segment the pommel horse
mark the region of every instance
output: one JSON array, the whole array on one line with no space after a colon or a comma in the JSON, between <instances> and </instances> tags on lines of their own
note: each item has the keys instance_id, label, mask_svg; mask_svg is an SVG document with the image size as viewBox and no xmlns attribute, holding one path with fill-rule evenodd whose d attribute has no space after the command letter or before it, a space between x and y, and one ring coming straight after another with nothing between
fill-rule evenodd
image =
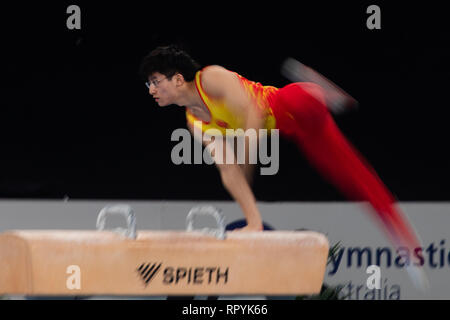
<instances>
[{"instance_id":1,"label":"pommel horse","mask_svg":"<svg viewBox=\"0 0 450 320\"><path fill-rule=\"evenodd\" d=\"M185 231L136 231L136 219L132 208L126 204L104 207L97 216L97 230L88 231L66 230L14 230L0 233L0 295L56 295L60 296L103 295L224 295L306 295L319 293L323 282L329 247L327 238L318 232L278 231L248 232L225 232L224 217L219 210L211 206L195 207L187 214ZM211 215L217 220L217 229L194 229L194 219L205 215ZM128 228L105 229L106 218L113 214L126 216Z\"/></svg>"}]
</instances>

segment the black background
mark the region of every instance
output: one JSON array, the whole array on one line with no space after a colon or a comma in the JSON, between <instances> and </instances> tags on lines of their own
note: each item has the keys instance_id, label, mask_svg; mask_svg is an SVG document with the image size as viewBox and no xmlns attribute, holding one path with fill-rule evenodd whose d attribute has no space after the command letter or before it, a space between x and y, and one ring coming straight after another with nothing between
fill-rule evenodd
<instances>
[{"instance_id":1,"label":"black background","mask_svg":"<svg viewBox=\"0 0 450 320\"><path fill-rule=\"evenodd\" d=\"M158 1L114 2L59 1L52 3L19 3L1 6L1 71L2 77L0 143L0 198L93 198L226 200L231 198L221 184L218 172L213 165L172 165L170 154L175 142L170 141L171 131L185 126L184 107L158 108L137 73L141 59L157 45L175 43L183 45L201 65L219 64L252 80L279 87L288 83L279 72L282 61L291 56L321 72L347 91L359 101L361 107L357 111L335 116L336 122L347 137L371 163L390 190L402 201L446 201L450 200L448 142L449 40L446 10L436 3L344 1L338 3L315 1L313 5L302 2L168 2ZM310 167L293 143L282 139L280 149L280 170L276 176L256 176L254 190L258 201L341 201L345 199ZM81 7L81 30L68 30L66 7L75 3ZM372 3L381 7L381 31L366 28L367 8Z\"/></svg>"}]
</instances>

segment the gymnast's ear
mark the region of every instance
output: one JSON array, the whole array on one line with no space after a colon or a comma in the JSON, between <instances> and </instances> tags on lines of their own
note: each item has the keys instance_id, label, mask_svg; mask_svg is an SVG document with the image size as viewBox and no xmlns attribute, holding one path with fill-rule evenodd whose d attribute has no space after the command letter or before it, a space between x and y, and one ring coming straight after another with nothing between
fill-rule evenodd
<instances>
[{"instance_id":1,"label":"gymnast's ear","mask_svg":"<svg viewBox=\"0 0 450 320\"><path fill-rule=\"evenodd\" d=\"M186 83L186 81L184 77L181 73L176 73L172 78L172 80L174 80L177 87L181 86Z\"/></svg>"}]
</instances>

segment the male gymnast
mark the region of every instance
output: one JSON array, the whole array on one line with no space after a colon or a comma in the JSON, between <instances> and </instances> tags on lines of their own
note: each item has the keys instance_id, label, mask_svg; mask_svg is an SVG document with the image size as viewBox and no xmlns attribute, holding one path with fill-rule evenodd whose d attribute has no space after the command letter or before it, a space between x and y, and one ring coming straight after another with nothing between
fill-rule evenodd
<instances>
[{"instance_id":1,"label":"male gymnast","mask_svg":"<svg viewBox=\"0 0 450 320\"><path fill-rule=\"evenodd\" d=\"M208 66L202 69L186 52L171 45L154 49L143 59L140 69L141 74L146 81L149 93L160 107L171 105L185 106L186 110L187 126L192 132L195 125L200 125L202 132L212 128L216 129L223 133L224 154L235 151L226 143L226 129L268 129L279 129L280 135L294 140L308 161L327 180L351 200L370 202L370 211L381 225L389 238L396 246L405 246L411 250L420 247L420 243L406 217L397 205L395 199L369 164L344 136L335 123L328 108L332 103L333 96L342 103L352 105L355 101L344 93L309 82L295 82L280 88L266 86L249 80L236 73L216 65ZM219 171L223 185L240 206L248 224L239 231L263 231L262 219L251 186L252 166L247 162L243 165L218 162L213 149L211 154ZM246 159L248 160L249 147L252 143L246 143ZM211 139L202 139L206 147L211 143Z\"/></svg>"}]
</instances>

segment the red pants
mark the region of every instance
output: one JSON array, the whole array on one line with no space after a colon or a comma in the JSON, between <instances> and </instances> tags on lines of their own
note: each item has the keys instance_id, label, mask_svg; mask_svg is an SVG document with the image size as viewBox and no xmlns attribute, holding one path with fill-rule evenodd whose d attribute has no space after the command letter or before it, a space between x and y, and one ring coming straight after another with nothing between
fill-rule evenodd
<instances>
[{"instance_id":1,"label":"red pants","mask_svg":"<svg viewBox=\"0 0 450 320\"><path fill-rule=\"evenodd\" d=\"M275 96L272 107L280 133L295 140L307 159L318 171L324 178L335 186L348 198L355 201L366 201L370 203L374 210L375 215L382 224L390 239L397 246L406 246L410 248L415 248L421 246L405 216L395 204L395 199L369 164L349 142L343 135L335 123L326 106L321 87L311 83L293 83L279 90Z\"/></svg>"}]
</instances>

